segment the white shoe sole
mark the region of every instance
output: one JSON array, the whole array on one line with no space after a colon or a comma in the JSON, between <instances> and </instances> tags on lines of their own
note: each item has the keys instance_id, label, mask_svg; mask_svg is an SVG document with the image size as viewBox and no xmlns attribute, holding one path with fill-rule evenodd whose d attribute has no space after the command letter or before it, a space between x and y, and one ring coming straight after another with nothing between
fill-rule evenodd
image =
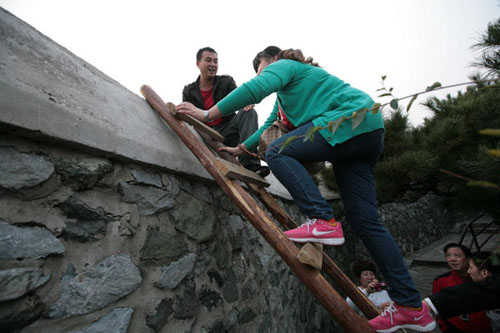
<instances>
[{"instance_id":1,"label":"white shoe sole","mask_svg":"<svg viewBox=\"0 0 500 333\"><path fill-rule=\"evenodd\" d=\"M332 238L328 239L328 238L323 239L317 238L288 238L291 240L298 243L304 243L308 242L319 243L326 245L341 245L345 242L345 238Z\"/></svg>"},{"instance_id":2,"label":"white shoe sole","mask_svg":"<svg viewBox=\"0 0 500 333\"><path fill-rule=\"evenodd\" d=\"M428 325L424 326L412 324L398 325L388 329L384 330L376 330L376 332L381 333L391 333L397 331L397 330L405 328L420 332L427 332L431 331L435 329L436 325L435 321L432 321L434 322L428 324Z\"/></svg>"}]
</instances>

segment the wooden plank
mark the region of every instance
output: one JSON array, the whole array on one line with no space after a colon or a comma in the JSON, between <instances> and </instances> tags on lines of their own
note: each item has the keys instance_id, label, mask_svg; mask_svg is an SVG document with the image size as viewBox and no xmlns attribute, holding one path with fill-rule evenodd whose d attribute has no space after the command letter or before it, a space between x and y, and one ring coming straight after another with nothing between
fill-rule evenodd
<instances>
[{"instance_id":1,"label":"wooden plank","mask_svg":"<svg viewBox=\"0 0 500 333\"><path fill-rule=\"evenodd\" d=\"M328 282L319 271L301 263L296 259L298 249L258 204L242 187L239 182L223 176L217 168L213 154L187 127L182 124L173 116L159 96L148 86L142 86L140 91L150 104L160 115L193 153L237 207L256 229L277 252L297 276L325 308L347 332L372 332L366 320L361 318L353 309L348 306L344 299Z\"/></svg>"},{"instance_id":2,"label":"wooden plank","mask_svg":"<svg viewBox=\"0 0 500 333\"><path fill-rule=\"evenodd\" d=\"M306 243L300 250L297 256L297 259L304 264L306 264L320 270L322 269L323 248L323 244L317 243Z\"/></svg>"},{"instance_id":3,"label":"wooden plank","mask_svg":"<svg viewBox=\"0 0 500 333\"><path fill-rule=\"evenodd\" d=\"M167 103L167 107L170 112L177 118L186 122L191 125L198 130L209 135L209 136L218 141L223 142L224 138L220 133L213 129L208 126L202 122L188 115L179 113L177 111L174 104L170 103Z\"/></svg>"},{"instance_id":4,"label":"wooden plank","mask_svg":"<svg viewBox=\"0 0 500 333\"><path fill-rule=\"evenodd\" d=\"M247 169L242 166L232 163L220 158L215 158L215 162L217 166L224 176L228 177L228 178L242 181L266 187L270 186L270 183L268 182L262 177L254 172Z\"/></svg>"}]
</instances>

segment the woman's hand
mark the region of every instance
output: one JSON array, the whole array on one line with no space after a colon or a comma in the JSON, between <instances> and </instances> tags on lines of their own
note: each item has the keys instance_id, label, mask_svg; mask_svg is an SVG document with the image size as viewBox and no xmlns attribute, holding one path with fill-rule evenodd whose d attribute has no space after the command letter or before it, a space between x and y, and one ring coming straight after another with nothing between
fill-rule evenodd
<instances>
[{"instance_id":1,"label":"woman's hand","mask_svg":"<svg viewBox=\"0 0 500 333\"><path fill-rule=\"evenodd\" d=\"M391 305L391 302L390 301L380 304L380 308L382 311L382 312L388 307Z\"/></svg>"},{"instance_id":2,"label":"woman's hand","mask_svg":"<svg viewBox=\"0 0 500 333\"><path fill-rule=\"evenodd\" d=\"M180 113L182 114L186 114L194 118L203 122L204 122L204 110L202 110L194 106L192 103L188 102L183 102L176 106L176 110Z\"/></svg>"},{"instance_id":3,"label":"woman's hand","mask_svg":"<svg viewBox=\"0 0 500 333\"><path fill-rule=\"evenodd\" d=\"M233 156L235 157L241 155L245 153L245 151L239 146L235 147L231 147L225 146L227 147L223 147L219 148L219 151L224 151L229 153Z\"/></svg>"}]
</instances>

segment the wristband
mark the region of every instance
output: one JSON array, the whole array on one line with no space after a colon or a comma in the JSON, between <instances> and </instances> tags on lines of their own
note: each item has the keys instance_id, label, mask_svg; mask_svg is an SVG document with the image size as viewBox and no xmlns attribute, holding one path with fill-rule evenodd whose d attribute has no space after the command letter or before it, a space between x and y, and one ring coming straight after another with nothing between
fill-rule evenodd
<instances>
[{"instance_id":1,"label":"wristband","mask_svg":"<svg viewBox=\"0 0 500 333\"><path fill-rule=\"evenodd\" d=\"M204 119L205 122L209 122L210 121L209 118L209 112L210 111L207 110L203 111L203 115Z\"/></svg>"}]
</instances>

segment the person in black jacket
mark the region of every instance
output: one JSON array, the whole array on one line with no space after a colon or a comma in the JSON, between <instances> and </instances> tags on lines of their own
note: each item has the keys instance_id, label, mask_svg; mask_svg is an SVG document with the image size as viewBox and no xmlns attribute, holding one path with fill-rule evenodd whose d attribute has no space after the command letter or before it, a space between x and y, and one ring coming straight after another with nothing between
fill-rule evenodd
<instances>
[{"instance_id":1,"label":"person in black jacket","mask_svg":"<svg viewBox=\"0 0 500 333\"><path fill-rule=\"evenodd\" d=\"M196 57L196 64L200 71L200 74L196 81L185 86L183 90L183 102L189 102L200 109L207 110L216 104L238 86L230 75L217 75L218 65L218 56L215 50L210 47L205 47L198 50ZM233 147L238 145L254 133L258 128L258 116L253 106L248 106L237 113L223 118L205 123L216 130L225 137L224 145ZM249 155L239 156L239 160L245 168L258 173L262 176L267 176L269 173L269 168L261 166L259 159Z\"/></svg>"},{"instance_id":2,"label":"person in black jacket","mask_svg":"<svg viewBox=\"0 0 500 333\"><path fill-rule=\"evenodd\" d=\"M477 266L482 269L488 268L488 274L485 275L483 280L473 281L478 279L473 278L473 280L459 285L443 289L437 293L426 298L424 300L429 306L435 314L443 318L447 318L459 315L463 313L469 313L473 312L495 310L500 308L500 265L492 258L499 258L490 255L484 261L487 263L477 263ZM471 277L475 274L471 271ZM490 265L485 261L489 261Z\"/></svg>"}]
</instances>

